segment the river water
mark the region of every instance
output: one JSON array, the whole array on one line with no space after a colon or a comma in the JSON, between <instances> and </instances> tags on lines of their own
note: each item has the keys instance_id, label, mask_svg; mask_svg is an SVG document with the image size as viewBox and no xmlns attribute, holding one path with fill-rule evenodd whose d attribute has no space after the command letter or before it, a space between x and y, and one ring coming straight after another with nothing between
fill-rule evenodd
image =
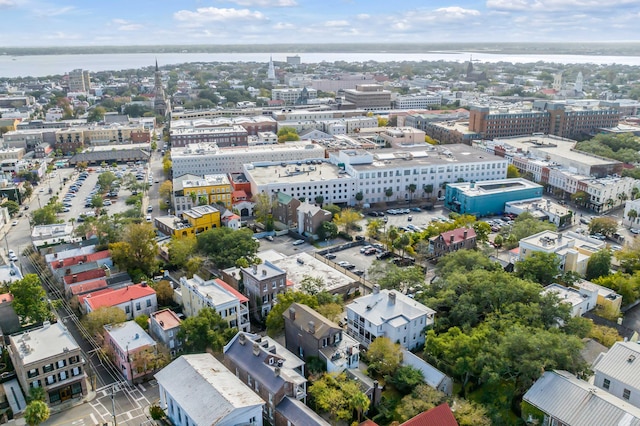
<instances>
[{"instance_id":1,"label":"river water","mask_svg":"<svg viewBox=\"0 0 640 426\"><path fill-rule=\"evenodd\" d=\"M0 55L0 77L23 77L30 76L39 77L66 73L74 69L81 68L92 72L113 70L136 69L153 65L157 59L160 66L196 62L254 62L267 63L272 56L275 61L284 61L292 53L163 53L111 54L49 55L16 56ZM524 63L546 62L564 64L598 64L603 65L616 64L640 66L640 56L601 56L579 55L539 55L466 52L456 51L442 51L427 53L389 53L385 52L371 53L299 53L302 63L314 63L339 61L356 62L375 61L380 62L403 61L448 61L465 62L472 54L474 61L492 63L501 62Z\"/></svg>"}]
</instances>

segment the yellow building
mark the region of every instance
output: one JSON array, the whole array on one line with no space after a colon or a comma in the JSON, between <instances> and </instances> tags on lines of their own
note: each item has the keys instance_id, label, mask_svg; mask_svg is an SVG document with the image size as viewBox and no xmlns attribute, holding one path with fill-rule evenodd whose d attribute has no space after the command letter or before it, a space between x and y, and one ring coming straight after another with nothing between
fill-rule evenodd
<instances>
[{"instance_id":1,"label":"yellow building","mask_svg":"<svg viewBox=\"0 0 640 426\"><path fill-rule=\"evenodd\" d=\"M183 238L201 233L213 228L219 228L221 225L220 211L213 206L204 205L195 207L182 213L182 219L174 215L154 217L154 222L155 226L162 234L173 236L177 238Z\"/></svg>"},{"instance_id":2,"label":"yellow building","mask_svg":"<svg viewBox=\"0 0 640 426\"><path fill-rule=\"evenodd\" d=\"M204 204L213 205L219 204L231 210L232 199L231 195L232 189L229 179L225 174L214 174L212 175L206 175L201 178L196 178L192 175L185 175L183 179L179 178L174 180L174 197L173 204L176 208L176 212L187 211L195 206Z\"/></svg>"},{"instance_id":3,"label":"yellow building","mask_svg":"<svg viewBox=\"0 0 640 426\"><path fill-rule=\"evenodd\" d=\"M195 207L182 213L183 219L189 223L194 230L193 233L198 234L213 228L219 228L221 225L220 211L214 207L209 205L204 205Z\"/></svg>"}]
</instances>

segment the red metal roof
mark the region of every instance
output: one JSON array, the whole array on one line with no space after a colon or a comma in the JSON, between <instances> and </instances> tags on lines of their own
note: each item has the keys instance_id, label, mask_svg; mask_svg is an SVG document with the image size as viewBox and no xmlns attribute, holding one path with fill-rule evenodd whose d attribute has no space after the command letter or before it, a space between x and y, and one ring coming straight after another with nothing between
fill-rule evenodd
<instances>
[{"instance_id":1,"label":"red metal roof","mask_svg":"<svg viewBox=\"0 0 640 426\"><path fill-rule=\"evenodd\" d=\"M96 280L88 281L70 285L69 289L72 295L77 295L83 293L88 293L93 292L97 290L106 288L108 285L106 281L107 280L100 279Z\"/></svg>"},{"instance_id":2,"label":"red metal roof","mask_svg":"<svg viewBox=\"0 0 640 426\"><path fill-rule=\"evenodd\" d=\"M401 424L401 426L459 426L448 404L444 403L418 415Z\"/></svg>"},{"instance_id":3,"label":"red metal roof","mask_svg":"<svg viewBox=\"0 0 640 426\"><path fill-rule=\"evenodd\" d=\"M90 297L85 298L86 302L92 310L93 310L106 306L114 306L133 300L135 300L155 294L155 290L148 286L144 286L141 284L135 284L137 285L132 285L99 295L91 294Z\"/></svg>"},{"instance_id":4,"label":"red metal roof","mask_svg":"<svg viewBox=\"0 0 640 426\"><path fill-rule=\"evenodd\" d=\"M101 268L96 268L98 269L94 269L76 274L68 275L64 276L63 279L66 285L68 285L82 282L92 280L106 276L106 272Z\"/></svg>"},{"instance_id":5,"label":"red metal roof","mask_svg":"<svg viewBox=\"0 0 640 426\"><path fill-rule=\"evenodd\" d=\"M86 255L81 255L59 260L57 259L50 263L53 269L58 269L64 267L72 266L80 263L81 262L85 263L92 262L102 259L110 258L110 252L107 250L97 252Z\"/></svg>"},{"instance_id":6,"label":"red metal roof","mask_svg":"<svg viewBox=\"0 0 640 426\"><path fill-rule=\"evenodd\" d=\"M215 282L226 290L233 294L235 297L239 299L240 303L245 303L249 301L249 299L231 286L225 282L218 278L217 279L216 277Z\"/></svg>"}]
</instances>

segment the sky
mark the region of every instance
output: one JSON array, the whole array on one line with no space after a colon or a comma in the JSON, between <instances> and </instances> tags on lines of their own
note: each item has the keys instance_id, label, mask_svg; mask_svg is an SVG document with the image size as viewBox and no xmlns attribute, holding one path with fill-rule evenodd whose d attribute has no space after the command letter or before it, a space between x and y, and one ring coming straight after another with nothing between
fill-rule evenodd
<instances>
[{"instance_id":1,"label":"sky","mask_svg":"<svg viewBox=\"0 0 640 426\"><path fill-rule=\"evenodd\" d=\"M503 42L567 42L640 41L637 23L640 18L640 0L486 0L482 1L400 0L193 0L0 0L0 47L112 45L329 43L355 43L378 42L404 43Z\"/></svg>"}]
</instances>

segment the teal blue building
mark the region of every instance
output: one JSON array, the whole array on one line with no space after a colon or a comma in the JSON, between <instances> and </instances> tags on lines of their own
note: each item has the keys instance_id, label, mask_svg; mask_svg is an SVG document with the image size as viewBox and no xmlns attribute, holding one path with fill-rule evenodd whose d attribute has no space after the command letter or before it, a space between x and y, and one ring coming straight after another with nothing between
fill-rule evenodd
<instances>
[{"instance_id":1,"label":"teal blue building","mask_svg":"<svg viewBox=\"0 0 640 426\"><path fill-rule=\"evenodd\" d=\"M506 202L530 199L541 198L543 193L543 186L521 178L514 178L474 182L468 182L447 184L445 194L445 206L452 211L462 214L470 214L479 217L501 214L504 210Z\"/></svg>"}]
</instances>

